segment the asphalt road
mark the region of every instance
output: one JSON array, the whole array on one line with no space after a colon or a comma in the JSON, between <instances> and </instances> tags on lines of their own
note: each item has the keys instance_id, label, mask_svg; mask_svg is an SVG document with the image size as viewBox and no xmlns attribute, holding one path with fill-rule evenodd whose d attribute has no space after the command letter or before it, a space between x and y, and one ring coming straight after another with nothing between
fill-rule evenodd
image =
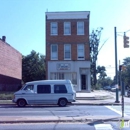
<instances>
[{"instance_id":1,"label":"asphalt road","mask_svg":"<svg viewBox=\"0 0 130 130\"><path fill-rule=\"evenodd\" d=\"M119 126L118 122L109 122L105 123L107 122L101 123L103 122L99 122L94 124L89 123L91 124L87 123L29 123L13 124L0 124L0 129L3 130L120 130ZM129 130L130 128L130 127L126 127L128 128L122 128L121 130Z\"/></svg>"},{"instance_id":2,"label":"asphalt road","mask_svg":"<svg viewBox=\"0 0 130 130\"><path fill-rule=\"evenodd\" d=\"M119 114L105 106L87 106L83 105L85 106L69 106L65 107L51 106L28 106L24 108L20 108L16 106L4 107L0 107L0 116L59 116L72 117L85 116L83 115L90 116L119 116Z\"/></svg>"},{"instance_id":3,"label":"asphalt road","mask_svg":"<svg viewBox=\"0 0 130 130\"><path fill-rule=\"evenodd\" d=\"M51 106L28 106L24 108L20 108L14 105L9 105L11 106L0 106L0 117L6 116L7 117L15 116L16 117L20 116L21 117L27 116L32 117L45 117L54 116L61 117L59 116L70 117L78 117L86 115L87 116L93 116L97 117L102 116L107 116L109 119L109 116L121 116L121 106L84 106L86 105L80 106L69 106L65 107ZM90 130L107 130L106 128L110 128L108 130L119 130L119 122L96 120L98 121L91 121L73 122L62 122L56 123L58 122L50 123L18 123L10 124L8 123L0 124L0 130L69 130ZM130 108L130 106L125 107L125 112L129 112ZM124 130L129 130L130 128L130 126L126 128L121 129ZM98 124L99 126L100 124L100 129L99 128Z\"/></svg>"}]
</instances>

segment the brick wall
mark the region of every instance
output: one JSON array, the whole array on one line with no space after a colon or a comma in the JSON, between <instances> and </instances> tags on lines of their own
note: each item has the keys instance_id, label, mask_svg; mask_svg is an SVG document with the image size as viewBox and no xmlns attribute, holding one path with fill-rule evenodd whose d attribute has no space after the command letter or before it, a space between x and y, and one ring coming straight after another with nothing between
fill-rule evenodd
<instances>
[{"instance_id":1,"label":"brick wall","mask_svg":"<svg viewBox=\"0 0 130 130\"><path fill-rule=\"evenodd\" d=\"M51 55L50 48L51 44L58 44L58 60L64 60L64 44L69 43L67 44L71 44L71 59L73 60L77 60L77 44L84 43L85 43L85 60L90 60L90 56L89 43L89 21L88 19L76 20L78 19L72 20L73 19L68 20L69 19L65 20L46 20L46 60L50 60L50 53ZM51 22L58 22L58 35L56 36L51 36L50 33L50 26ZM84 29L85 35L77 35L77 22L79 21L84 21ZM71 22L71 35L67 36L65 36L63 30L64 32L64 21L66 21L67 23L67 21Z\"/></svg>"},{"instance_id":2,"label":"brick wall","mask_svg":"<svg viewBox=\"0 0 130 130\"><path fill-rule=\"evenodd\" d=\"M22 54L20 53L12 47L7 43L2 41L1 39L0 41L0 87L4 86L2 85L10 86L11 84L15 84L19 85L21 83L22 75Z\"/></svg>"}]
</instances>

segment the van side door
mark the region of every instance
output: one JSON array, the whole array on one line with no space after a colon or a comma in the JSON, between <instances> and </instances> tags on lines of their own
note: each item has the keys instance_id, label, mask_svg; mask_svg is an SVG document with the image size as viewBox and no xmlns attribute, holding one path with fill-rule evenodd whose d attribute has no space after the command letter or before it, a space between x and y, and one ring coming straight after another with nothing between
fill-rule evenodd
<instances>
[{"instance_id":1,"label":"van side door","mask_svg":"<svg viewBox=\"0 0 130 130\"><path fill-rule=\"evenodd\" d=\"M51 104L53 100L51 97L51 85L47 84L40 84L38 85L37 86L37 95L35 97L35 102L38 104Z\"/></svg>"},{"instance_id":2,"label":"van side door","mask_svg":"<svg viewBox=\"0 0 130 130\"><path fill-rule=\"evenodd\" d=\"M57 101L61 98L65 98L68 99L68 94L69 96L68 91L65 84L54 84L53 88L54 86L54 94L52 96L53 100L57 103L59 102Z\"/></svg>"}]
</instances>

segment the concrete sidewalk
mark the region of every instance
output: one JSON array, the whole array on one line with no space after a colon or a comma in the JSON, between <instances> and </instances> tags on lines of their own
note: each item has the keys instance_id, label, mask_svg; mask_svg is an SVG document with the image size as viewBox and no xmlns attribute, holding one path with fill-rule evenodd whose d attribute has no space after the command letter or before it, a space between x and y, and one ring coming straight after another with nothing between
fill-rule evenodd
<instances>
[{"instance_id":1,"label":"concrete sidewalk","mask_svg":"<svg viewBox=\"0 0 130 130\"><path fill-rule=\"evenodd\" d=\"M90 100L100 100L109 99L113 98L114 94L113 92L101 90L94 90L94 91L90 93L84 92L77 92L76 95L76 99L79 100L87 100L85 99Z\"/></svg>"},{"instance_id":2,"label":"concrete sidewalk","mask_svg":"<svg viewBox=\"0 0 130 130\"><path fill-rule=\"evenodd\" d=\"M98 91L94 90L96 91L89 93L84 93L80 92L76 93L76 102L75 102L71 104L78 105L121 105L122 103L122 98L120 94L119 96L119 103L114 102L116 101L116 93L114 92L102 90L96 90ZM126 97L124 97L124 101L125 105L130 105L130 98Z\"/></svg>"},{"instance_id":3,"label":"concrete sidewalk","mask_svg":"<svg viewBox=\"0 0 130 130\"><path fill-rule=\"evenodd\" d=\"M76 122L80 122L80 123L84 122L88 122L103 121L116 121L118 122L122 120L122 117L120 116L91 116L85 115L87 116L74 116L70 117L60 116L0 116L1 117L0 119L0 123L40 123L55 122L67 122L65 123L69 122L67 123L74 122L72 123ZM126 121L129 121L130 119L130 117L124 117L125 122Z\"/></svg>"}]
</instances>

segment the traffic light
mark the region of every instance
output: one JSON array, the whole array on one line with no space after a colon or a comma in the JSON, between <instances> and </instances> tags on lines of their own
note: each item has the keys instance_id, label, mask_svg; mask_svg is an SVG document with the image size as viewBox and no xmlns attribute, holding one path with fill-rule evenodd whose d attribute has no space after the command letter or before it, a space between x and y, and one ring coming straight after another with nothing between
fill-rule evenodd
<instances>
[{"instance_id":1,"label":"traffic light","mask_svg":"<svg viewBox=\"0 0 130 130\"><path fill-rule=\"evenodd\" d=\"M123 70L122 69L122 65L119 65L119 71Z\"/></svg>"},{"instance_id":2,"label":"traffic light","mask_svg":"<svg viewBox=\"0 0 130 130\"><path fill-rule=\"evenodd\" d=\"M124 48L129 48L129 37L128 37L124 35Z\"/></svg>"},{"instance_id":3,"label":"traffic light","mask_svg":"<svg viewBox=\"0 0 130 130\"><path fill-rule=\"evenodd\" d=\"M119 71L125 71L126 70L126 66L124 65L119 65Z\"/></svg>"}]
</instances>

